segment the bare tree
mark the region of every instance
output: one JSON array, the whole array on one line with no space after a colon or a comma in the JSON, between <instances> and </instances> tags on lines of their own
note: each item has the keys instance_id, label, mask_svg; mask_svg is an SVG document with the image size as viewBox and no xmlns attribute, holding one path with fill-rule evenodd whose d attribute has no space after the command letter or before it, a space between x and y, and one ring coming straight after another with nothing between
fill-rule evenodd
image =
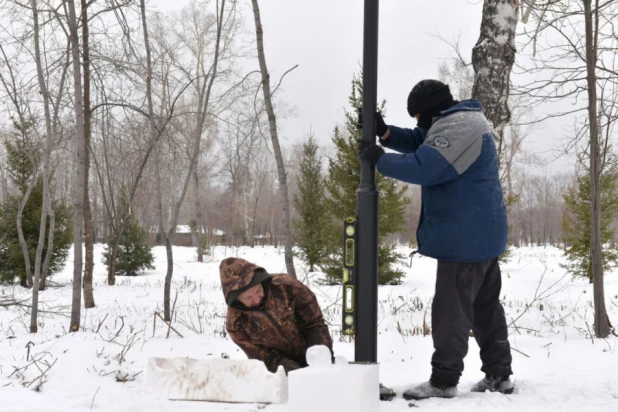
<instances>
[{"instance_id":1,"label":"bare tree","mask_svg":"<svg viewBox=\"0 0 618 412\"><path fill-rule=\"evenodd\" d=\"M51 100L43 64L43 57L41 51L39 12L35 1L31 0L30 4L32 9L33 27L34 57L39 88L43 98L45 121L45 147L43 151L42 167L43 187L43 200L39 230L39 238L36 251L33 287L30 332L35 334L38 329L37 319L38 311L39 289L43 285L45 276L42 277L42 271L46 275L53 248L54 214L51 205L49 184L50 168L50 158L54 143L55 127L57 123L58 109L62 93L66 71L66 65L61 78L60 87L53 121L51 110ZM48 250L44 263L42 253L45 244L47 221L47 215L50 215L50 232L48 236ZM35 170L33 182L37 180L38 174ZM26 260L30 258L25 255Z\"/></svg>"},{"instance_id":2,"label":"bare tree","mask_svg":"<svg viewBox=\"0 0 618 412\"><path fill-rule=\"evenodd\" d=\"M77 19L74 0L67 0L68 10L68 23L70 35L72 57L73 63L74 97L76 128L74 144L76 160L73 194L73 226L74 248L73 293L70 326L70 331L77 332L80 326L82 273L83 261L82 241L84 185L85 173L85 163L84 117L82 93L81 65Z\"/></svg>"},{"instance_id":3,"label":"bare tree","mask_svg":"<svg viewBox=\"0 0 618 412\"><path fill-rule=\"evenodd\" d=\"M85 147L84 156L84 192L83 196L84 208L84 227L85 259L83 283L84 304L85 308L91 308L95 307L93 290L94 243L93 234L92 215L89 192L90 158L91 124L92 118L90 88L91 84L89 30L88 5L86 0L81 0L82 49L83 63L84 75L83 73L84 113L84 143Z\"/></svg>"},{"instance_id":4,"label":"bare tree","mask_svg":"<svg viewBox=\"0 0 618 412\"><path fill-rule=\"evenodd\" d=\"M598 91L603 83L617 84L618 80L618 69L615 57L618 50L618 33L615 22L618 17L618 1L610 0L601 3L597 0L579 0L571 2L559 2L543 1L531 6L531 14L538 23L533 31L528 33L529 41L533 46L533 67L528 70L536 74L535 80L523 86L520 91L540 101L568 100L574 103L574 109L551 115L558 116L586 111L587 117L584 125L576 135L571 146L575 147L586 135L589 149L592 217L591 222L591 255L594 290L595 316L595 334L602 339L610 334L610 324L606 311L604 293L604 280L600 231L601 219L601 209L600 176L603 166L599 141L603 127L612 122L601 110L600 114L597 107L606 103L605 99L599 100ZM544 47L538 43L538 34L543 31L550 31L560 40ZM587 102L587 108L578 104L580 97Z\"/></svg>"},{"instance_id":5,"label":"bare tree","mask_svg":"<svg viewBox=\"0 0 618 412\"><path fill-rule=\"evenodd\" d=\"M195 126L191 133L191 138L187 149L189 160L184 177L180 183L182 188L179 197L171 209L171 214L168 229L165 225L163 207L163 193L161 183L161 168L157 166L156 171L159 215L161 232L166 246L167 262L167 270L164 288L164 316L167 321L171 321L171 310L170 306L171 284L173 273L173 253L172 246L180 212L185 197L201 152L200 150L206 119L209 114L213 86L218 77L218 72L223 36L228 37L231 33L224 33L224 28L235 23L229 17L235 13L233 0L230 12L226 8L226 0L215 0L216 16L215 22L216 32L213 40L214 50L210 51L207 48L210 42L208 38L209 27L206 15L201 14L195 4L191 5L195 23L192 28L198 33L194 40L196 47L193 51L197 69L194 75L197 87L197 112L195 118ZM144 32L144 39L149 67L151 67L150 50L144 0L141 3ZM154 111L152 103L152 93L151 91L147 92L151 135L155 135L156 131L154 123ZM173 59L173 55L169 51L167 56ZM191 74L188 80L190 84L193 80ZM164 39L160 37L159 41L163 43Z\"/></svg>"},{"instance_id":6,"label":"bare tree","mask_svg":"<svg viewBox=\"0 0 618 412\"><path fill-rule=\"evenodd\" d=\"M152 115L151 106L153 102L152 80L155 74L150 47L139 43L137 29L126 15L132 12L132 2L122 3L126 10L115 14L123 31L123 48L119 51L115 47L109 52L112 56L98 55L100 67L94 66L95 60L90 61L99 77L102 98L98 104L92 107L92 113L102 109L101 155L93 157L106 217L111 233L108 239L109 259L107 284L115 285L115 268L120 241L139 190L152 154L175 114L175 107L191 83L182 84L176 89L165 89L165 93L158 98L166 110L158 116ZM145 12L145 5L140 2L136 12L142 33L142 39L146 41L147 21L143 19ZM149 122L144 126L141 119L134 119L135 114L142 116ZM132 133L134 138L127 140L122 137ZM121 135L115 128L123 128ZM140 56L142 49L146 55ZM112 54L120 53L119 57ZM143 109L144 101L147 107Z\"/></svg>"},{"instance_id":7,"label":"bare tree","mask_svg":"<svg viewBox=\"0 0 618 412\"><path fill-rule=\"evenodd\" d=\"M35 0L31 0L31 4L33 15L33 31L36 61L39 83L44 99L46 130L48 134L47 140L46 151L44 156L43 177L43 202L40 221L39 238L36 254L32 298L31 318L30 333L36 333L38 329L37 319L38 315L38 306L40 279L40 270L42 250L45 239L45 235L47 212L49 201L48 175L49 171L49 153L51 149L51 141L52 137L51 130L51 120L49 110L49 96L46 85L44 80L41 59L39 35L39 26L37 6ZM37 173L34 173L34 177L33 181L36 181Z\"/></svg>"},{"instance_id":8,"label":"bare tree","mask_svg":"<svg viewBox=\"0 0 618 412\"><path fill-rule=\"evenodd\" d=\"M610 334L610 324L605 305L604 282L601 237L601 189L600 185L601 163L599 140L599 129L597 121L597 82L596 67L598 59L599 7L599 0L595 0L594 15L592 7L592 0L583 0L585 16L586 65L588 92L588 112L590 131L590 168L592 207L591 230L592 228L591 243L591 258L594 287L595 317L594 327L596 336L603 339Z\"/></svg>"},{"instance_id":9,"label":"bare tree","mask_svg":"<svg viewBox=\"0 0 618 412\"><path fill-rule=\"evenodd\" d=\"M285 261L288 274L296 278L296 272L294 268L290 216L290 205L285 167L279 141L275 114L272 101L272 92L269 73L266 62L263 38L263 31L259 9L258 0L252 0L256 32L258 57L262 76L262 85L265 107L268 115L269 127L272 143L277 165L279 182L281 193L281 201L283 213L283 239L285 250Z\"/></svg>"}]
</instances>

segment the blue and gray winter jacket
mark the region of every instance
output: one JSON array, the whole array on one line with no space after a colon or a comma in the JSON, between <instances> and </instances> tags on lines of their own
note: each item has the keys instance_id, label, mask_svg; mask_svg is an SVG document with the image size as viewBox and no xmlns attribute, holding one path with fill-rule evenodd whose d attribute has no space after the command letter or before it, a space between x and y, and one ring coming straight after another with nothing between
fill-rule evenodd
<instances>
[{"instance_id":1,"label":"blue and gray winter jacket","mask_svg":"<svg viewBox=\"0 0 618 412\"><path fill-rule=\"evenodd\" d=\"M508 232L506 212L499 175L497 153L491 128L483 113L483 108L478 100L473 99L464 101L444 111L435 119L428 133L423 128L407 129L390 126L389 148L403 154L387 153L380 157L377 166L380 173L391 178L422 186L422 207L417 234L419 253L438 259L459 262L475 262L497 257L505 250Z\"/></svg>"}]
</instances>

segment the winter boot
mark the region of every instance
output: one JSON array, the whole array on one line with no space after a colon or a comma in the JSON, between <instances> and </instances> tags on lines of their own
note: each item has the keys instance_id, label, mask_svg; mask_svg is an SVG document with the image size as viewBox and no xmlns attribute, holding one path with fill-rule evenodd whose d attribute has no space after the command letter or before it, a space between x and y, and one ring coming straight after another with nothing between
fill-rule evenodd
<instances>
[{"instance_id":1,"label":"winter boot","mask_svg":"<svg viewBox=\"0 0 618 412\"><path fill-rule=\"evenodd\" d=\"M380 400L383 401L390 401L394 398L396 397L396 393L390 388L384 386L384 385L380 384L379 387Z\"/></svg>"},{"instance_id":2,"label":"winter boot","mask_svg":"<svg viewBox=\"0 0 618 412\"><path fill-rule=\"evenodd\" d=\"M498 392L504 394L512 394L514 390L514 385L508 376L504 377L494 377L487 375L483 379L474 385L470 390L472 392L483 392L487 391L494 392Z\"/></svg>"},{"instance_id":3,"label":"winter boot","mask_svg":"<svg viewBox=\"0 0 618 412\"><path fill-rule=\"evenodd\" d=\"M421 400L434 397L445 398L452 398L457 396L458 394L457 386L450 386L440 387L434 386L431 381L424 383L405 391L403 394L404 399L409 400Z\"/></svg>"}]
</instances>

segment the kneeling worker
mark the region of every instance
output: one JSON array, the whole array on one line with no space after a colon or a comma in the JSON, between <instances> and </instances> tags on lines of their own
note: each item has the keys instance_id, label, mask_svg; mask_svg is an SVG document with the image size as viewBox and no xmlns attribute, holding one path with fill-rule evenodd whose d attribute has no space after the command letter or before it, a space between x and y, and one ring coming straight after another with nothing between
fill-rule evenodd
<instances>
[{"instance_id":1,"label":"kneeling worker","mask_svg":"<svg viewBox=\"0 0 618 412\"><path fill-rule=\"evenodd\" d=\"M226 320L226 328L231 338L245 353L249 359L256 359L264 362L269 371L275 373L279 366L283 366L286 373L307 366L306 353L308 348L315 345L325 345L333 352L332 339L315 296L309 288L288 274L270 274L263 268L239 258L230 257L223 260L220 265L220 273L223 292L228 308ZM380 385L380 400L390 400L396 395L391 389Z\"/></svg>"},{"instance_id":2,"label":"kneeling worker","mask_svg":"<svg viewBox=\"0 0 618 412\"><path fill-rule=\"evenodd\" d=\"M263 268L239 258L230 257L223 260L220 265L220 273L223 292L228 308L226 320L227 330L231 338L245 353L249 359L256 359L264 362L269 371L275 373L279 366L283 366L286 372L308 366L305 358L307 349L315 345L325 345L332 351L332 339L316 298L312 291L289 274L270 274Z\"/></svg>"}]
</instances>

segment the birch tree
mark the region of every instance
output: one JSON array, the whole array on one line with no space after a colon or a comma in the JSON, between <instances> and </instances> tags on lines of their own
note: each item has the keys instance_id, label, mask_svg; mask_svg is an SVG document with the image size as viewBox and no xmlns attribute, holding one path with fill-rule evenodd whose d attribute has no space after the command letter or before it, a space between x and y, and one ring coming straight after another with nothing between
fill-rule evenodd
<instances>
[{"instance_id":1,"label":"birch tree","mask_svg":"<svg viewBox=\"0 0 618 412\"><path fill-rule=\"evenodd\" d=\"M511 115L508 105L510 90L510 77L516 54L515 39L517 23L518 0L485 0L479 38L472 52L472 61L475 73L474 86L472 92L472 97L478 99L484 107L486 117L492 123L498 139L498 152L502 153L502 143L505 127L509 122Z\"/></svg>"}]
</instances>

